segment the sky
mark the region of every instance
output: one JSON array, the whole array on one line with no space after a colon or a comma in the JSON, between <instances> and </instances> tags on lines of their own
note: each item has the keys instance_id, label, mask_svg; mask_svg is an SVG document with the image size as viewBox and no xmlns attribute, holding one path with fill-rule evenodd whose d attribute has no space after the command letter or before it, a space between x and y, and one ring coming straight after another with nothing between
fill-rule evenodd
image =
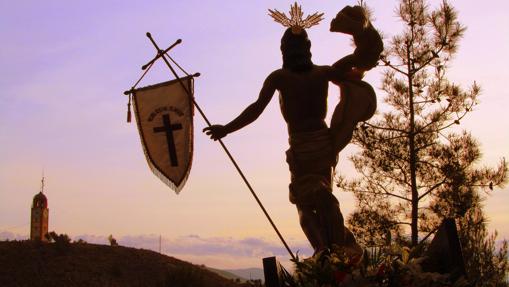
<instances>
[{"instance_id":1,"label":"sky","mask_svg":"<svg viewBox=\"0 0 509 287\"><path fill-rule=\"evenodd\" d=\"M261 267L261 258L274 255L286 262L288 258L275 233L219 145L200 132L206 123L197 114L195 118L195 150L193 166L188 182L178 196L152 174L146 163L135 123L126 123L127 98L123 95L141 75L140 67L155 55L154 49L144 34L150 31L160 46L167 46L180 38L184 41L170 53L190 73L201 72L195 83L195 98L213 123L227 123L255 99L266 76L281 65L279 43L283 28L266 15L268 7L287 12L292 1L172 1L2 1L0 5L0 147L0 238L27 238L29 231L31 198L39 191L43 170L46 180L45 193L49 199L50 230L95 242L107 243L106 238L111 233L121 244L157 250L161 235L163 253L196 263L221 268ZM495 166L502 157L509 158L508 112L509 93L506 87L509 41L505 28L509 26L507 1L484 1L482 5L469 1L451 1L467 31L449 71L449 79L466 88L476 80L482 87L481 103L461 125L480 141L484 157L480 165ZM274 98L261 117L252 125L226 137L224 141L242 168L292 249L307 256L311 251L299 226L295 207L288 202L289 175L283 154L287 147L287 131ZM317 64L331 64L353 50L349 36L328 32L329 22L344 5L353 5L355 1L307 1L300 2L306 14L320 11L325 13L325 21L308 31L312 44L313 61ZM487 197L486 208L491 230L498 230L500 239L509 237L509 188L496 190ZM368 1L374 12L374 24L388 39L403 29L395 14L396 1ZM157 63L140 85L149 85L172 78L163 63ZM349 145L340 156L339 171L350 178L356 175L347 157L356 151ZM336 191L344 215L351 213L355 205L352 194ZM377 68L368 73L366 80L378 88L383 69ZM328 107L332 108L338 103L338 90L330 86ZM435 8L440 1L429 1ZM378 93L380 105L384 94Z\"/></svg>"}]
</instances>

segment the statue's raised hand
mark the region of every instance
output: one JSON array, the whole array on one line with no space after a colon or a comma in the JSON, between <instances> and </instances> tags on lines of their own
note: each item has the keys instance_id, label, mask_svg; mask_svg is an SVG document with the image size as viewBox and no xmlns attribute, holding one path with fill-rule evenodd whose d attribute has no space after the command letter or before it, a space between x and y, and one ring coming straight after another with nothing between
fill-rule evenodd
<instances>
[{"instance_id":1,"label":"statue's raised hand","mask_svg":"<svg viewBox=\"0 0 509 287\"><path fill-rule=\"evenodd\" d=\"M358 6L347 6L341 10L331 22L330 31L344 33L353 36L355 47L354 53L346 56L342 58L333 65L335 68L341 71L348 71L354 67L364 71L368 71L377 66L383 49L383 43L380 35L370 22L368 14L363 7L356 5Z\"/></svg>"},{"instance_id":2,"label":"statue's raised hand","mask_svg":"<svg viewBox=\"0 0 509 287\"><path fill-rule=\"evenodd\" d=\"M361 6L355 5L357 6L347 6L337 13L336 17L331 21L330 28L330 32L338 32L347 34L352 35L357 35L361 33L365 28L369 26L369 20L365 13L365 10Z\"/></svg>"},{"instance_id":3,"label":"statue's raised hand","mask_svg":"<svg viewBox=\"0 0 509 287\"><path fill-rule=\"evenodd\" d=\"M211 125L211 126L204 128L203 131L204 132L208 135L215 141L220 139L224 137L228 134L226 129L225 126L221 125Z\"/></svg>"}]
</instances>

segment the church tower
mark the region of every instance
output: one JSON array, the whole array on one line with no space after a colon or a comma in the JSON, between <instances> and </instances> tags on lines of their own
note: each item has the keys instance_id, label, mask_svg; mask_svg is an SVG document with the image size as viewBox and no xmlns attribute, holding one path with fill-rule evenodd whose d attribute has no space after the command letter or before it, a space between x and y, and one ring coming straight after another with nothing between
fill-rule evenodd
<instances>
[{"instance_id":1,"label":"church tower","mask_svg":"<svg viewBox=\"0 0 509 287\"><path fill-rule=\"evenodd\" d=\"M31 222L30 239L33 240L46 242L47 240L45 235L48 233L48 222L49 212L47 199L45 195L43 194L44 190L44 175L41 181L41 189L39 193L34 196L31 211Z\"/></svg>"}]
</instances>

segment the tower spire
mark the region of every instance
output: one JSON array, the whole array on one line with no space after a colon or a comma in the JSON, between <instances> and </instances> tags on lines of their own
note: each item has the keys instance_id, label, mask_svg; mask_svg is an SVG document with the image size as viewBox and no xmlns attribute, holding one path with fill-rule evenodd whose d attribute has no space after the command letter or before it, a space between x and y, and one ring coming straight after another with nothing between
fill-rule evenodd
<instances>
[{"instance_id":1,"label":"tower spire","mask_svg":"<svg viewBox=\"0 0 509 287\"><path fill-rule=\"evenodd\" d=\"M41 188L40 192L43 193L44 191L44 183L45 185L44 180L45 182L44 170L43 170L41 182Z\"/></svg>"}]
</instances>

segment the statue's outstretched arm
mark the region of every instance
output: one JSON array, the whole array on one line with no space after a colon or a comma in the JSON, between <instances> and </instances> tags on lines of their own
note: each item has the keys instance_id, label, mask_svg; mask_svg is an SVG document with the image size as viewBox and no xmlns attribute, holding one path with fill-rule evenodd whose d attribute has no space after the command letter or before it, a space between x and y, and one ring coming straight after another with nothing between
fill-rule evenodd
<instances>
[{"instance_id":1,"label":"statue's outstretched arm","mask_svg":"<svg viewBox=\"0 0 509 287\"><path fill-rule=\"evenodd\" d=\"M275 91L276 87L275 73L268 76L264 83L259 95L258 99L247 107L241 114L229 123L225 125L213 125L202 130L214 140L220 139L228 134L238 130L248 125L254 121L259 117L266 107L272 98Z\"/></svg>"}]
</instances>

